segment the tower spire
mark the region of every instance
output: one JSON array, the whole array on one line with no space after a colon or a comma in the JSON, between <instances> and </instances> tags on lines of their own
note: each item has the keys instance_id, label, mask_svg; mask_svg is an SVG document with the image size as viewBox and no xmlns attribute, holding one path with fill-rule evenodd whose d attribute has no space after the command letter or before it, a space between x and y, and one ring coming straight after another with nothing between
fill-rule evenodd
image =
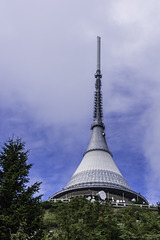
<instances>
[{"instance_id":1,"label":"tower spire","mask_svg":"<svg viewBox=\"0 0 160 240\"><path fill-rule=\"evenodd\" d=\"M100 70L100 66L101 54L101 39L98 35L97 38L97 70Z\"/></svg>"},{"instance_id":2,"label":"tower spire","mask_svg":"<svg viewBox=\"0 0 160 240\"><path fill-rule=\"evenodd\" d=\"M94 104L94 122L92 126L92 130L95 126L100 126L104 129L105 128L103 123L102 120L103 115L102 104L102 94L101 87L102 83L101 82L101 78L102 78L100 66L101 54L101 39L98 35L97 38L97 68L95 76L96 80L95 87Z\"/></svg>"}]
</instances>

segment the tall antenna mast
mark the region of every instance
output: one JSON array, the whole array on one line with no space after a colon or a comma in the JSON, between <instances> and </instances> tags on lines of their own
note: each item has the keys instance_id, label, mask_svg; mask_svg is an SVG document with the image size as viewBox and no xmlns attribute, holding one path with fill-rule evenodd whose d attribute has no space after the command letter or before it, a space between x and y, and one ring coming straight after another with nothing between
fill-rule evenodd
<instances>
[{"instance_id":1,"label":"tall antenna mast","mask_svg":"<svg viewBox=\"0 0 160 240\"><path fill-rule=\"evenodd\" d=\"M97 68L95 76L96 80L95 87L95 92L94 109L94 122L92 126L92 130L95 126L100 126L104 129L105 128L103 123L102 120L103 115L102 106L102 100L101 83L101 79L102 77L100 68L101 48L101 39L98 35L97 37Z\"/></svg>"},{"instance_id":2,"label":"tall antenna mast","mask_svg":"<svg viewBox=\"0 0 160 240\"><path fill-rule=\"evenodd\" d=\"M100 65L101 51L101 39L98 35L97 38L97 70L100 70Z\"/></svg>"}]
</instances>

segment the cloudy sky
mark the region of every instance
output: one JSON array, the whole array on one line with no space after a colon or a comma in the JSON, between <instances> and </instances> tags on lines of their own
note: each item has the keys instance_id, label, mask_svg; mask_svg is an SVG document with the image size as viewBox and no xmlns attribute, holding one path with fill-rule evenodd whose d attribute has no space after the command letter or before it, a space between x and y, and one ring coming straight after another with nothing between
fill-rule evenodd
<instances>
[{"instance_id":1,"label":"cloudy sky","mask_svg":"<svg viewBox=\"0 0 160 240\"><path fill-rule=\"evenodd\" d=\"M133 190L144 195L153 204L160 200L160 75L160 0L154 0L89 0L85 1L79 0L23 0L8 1L0 0L0 142L1 146L11 136L20 137L26 142L26 148L30 149L29 162L34 164L30 172L31 183L42 180L41 191L44 200L63 188L71 177L80 162L87 147L91 133L90 127L93 120L94 74L96 70L96 37L101 35L102 41L103 107L104 114L103 121L106 127L106 137L110 150L113 154L114 160L128 183Z\"/></svg>"}]
</instances>

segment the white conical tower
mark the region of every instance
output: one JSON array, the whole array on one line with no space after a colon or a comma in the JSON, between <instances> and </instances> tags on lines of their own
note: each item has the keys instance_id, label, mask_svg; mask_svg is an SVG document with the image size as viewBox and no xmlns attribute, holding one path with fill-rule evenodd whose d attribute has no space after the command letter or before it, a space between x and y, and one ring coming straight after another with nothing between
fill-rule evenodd
<instances>
[{"instance_id":1,"label":"white conical tower","mask_svg":"<svg viewBox=\"0 0 160 240\"><path fill-rule=\"evenodd\" d=\"M117 167L113 160L112 155L109 150L105 137L104 129L104 125L102 121L102 104L101 81L102 77L100 67L100 37L97 37L97 70L95 76L96 80L95 89L95 101L94 118L94 122L92 126L92 135L86 152L83 157L82 161L69 182L66 187L67 188L79 187L88 186L101 186L105 187L110 186L119 186L125 188L130 189L128 185L120 172Z\"/></svg>"},{"instance_id":2,"label":"white conical tower","mask_svg":"<svg viewBox=\"0 0 160 240\"><path fill-rule=\"evenodd\" d=\"M147 203L147 200L139 194L132 191L119 170L116 165L109 150L105 137L104 131L105 127L102 121L103 112L102 107L101 78L102 78L100 66L100 57L101 41L100 37L97 37L97 70L95 76L96 80L95 87L95 96L94 117L94 121L92 127L91 126L92 132L90 142L81 162L75 172L66 186L63 190L53 195L49 200L69 198L75 196L83 195L85 196L96 197L99 192L103 190L106 194L108 200L114 200L129 201L129 202L133 199L139 200Z\"/></svg>"}]
</instances>

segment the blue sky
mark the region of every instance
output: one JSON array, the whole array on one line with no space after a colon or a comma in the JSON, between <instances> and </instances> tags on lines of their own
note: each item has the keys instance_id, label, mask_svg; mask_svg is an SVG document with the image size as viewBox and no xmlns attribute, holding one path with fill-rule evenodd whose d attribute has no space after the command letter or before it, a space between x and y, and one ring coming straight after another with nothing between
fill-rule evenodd
<instances>
[{"instance_id":1,"label":"blue sky","mask_svg":"<svg viewBox=\"0 0 160 240\"><path fill-rule=\"evenodd\" d=\"M21 137L26 143L26 148L30 149L29 162L34 163L30 173L30 182L42 181L41 192L44 200L64 187L78 166L87 147L91 133L90 127L93 120L93 105L96 64L96 36L102 36L102 70L103 110L104 114L103 121L106 127L106 139L115 162L128 183L133 190L144 195L152 204L160 200L160 147L160 129L159 125L160 119L160 69L159 65L160 59L160 31L159 27L160 19L160 0L136 0L132 1L124 0L90 0L86 1L62 0L55 1L51 0L44 1L40 0L23 0L7 1L1 0L0 5L0 129L0 142L1 146L9 137L16 136Z\"/></svg>"}]
</instances>

